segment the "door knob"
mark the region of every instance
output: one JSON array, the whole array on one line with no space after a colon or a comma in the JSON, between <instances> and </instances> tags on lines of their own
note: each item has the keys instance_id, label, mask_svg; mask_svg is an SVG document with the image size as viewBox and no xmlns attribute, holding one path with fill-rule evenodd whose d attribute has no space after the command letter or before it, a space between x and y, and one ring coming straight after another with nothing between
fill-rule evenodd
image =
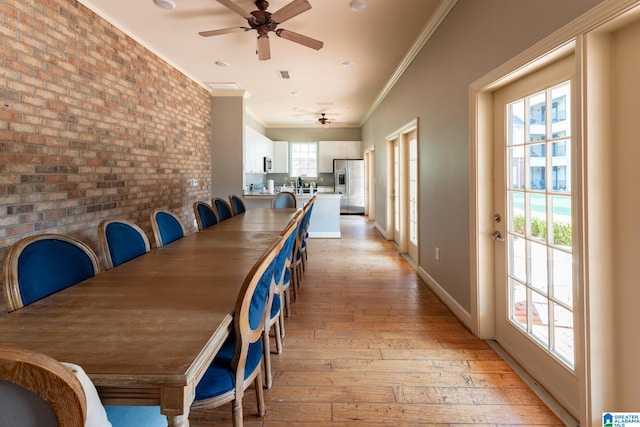
<instances>
[{"instance_id":1,"label":"door knob","mask_svg":"<svg viewBox=\"0 0 640 427\"><path fill-rule=\"evenodd\" d=\"M503 242L504 240L504 239L499 231L494 231L491 235L491 236L495 241L499 241Z\"/></svg>"}]
</instances>

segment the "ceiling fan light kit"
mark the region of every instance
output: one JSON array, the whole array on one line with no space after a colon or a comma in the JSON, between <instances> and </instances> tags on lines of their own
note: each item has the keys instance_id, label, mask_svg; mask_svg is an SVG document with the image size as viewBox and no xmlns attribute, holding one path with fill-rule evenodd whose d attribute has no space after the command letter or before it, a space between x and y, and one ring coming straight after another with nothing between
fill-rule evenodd
<instances>
[{"instance_id":1,"label":"ceiling fan light kit","mask_svg":"<svg viewBox=\"0 0 640 427\"><path fill-rule=\"evenodd\" d=\"M173 10L176 6L173 0L154 0L154 3L159 7L166 10Z\"/></svg>"},{"instance_id":2,"label":"ceiling fan light kit","mask_svg":"<svg viewBox=\"0 0 640 427\"><path fill-rule=\"evenodd\" d=\"M360 11L366 8L368 4L366 0L351 0L349 4L349 7L354 11Z\"/></svg>"},{"instance_id":3,"label":"ceiling fan light kit","mask_svg":"<svg viewBox=\"0 0 640 427\"><path fill-rule=\"evenodd\" d=\"M280 9L273 13L267 11L270 2L263 0L255 0L255 5L259 9L251 12L246 11L231 0L216 0L220 3L247 20L248 27L235 27L216 30L204 31L199 33L202 37L207 37L241 31L247 31L254 30L258 33L257 42L257 52L259 60L266 60L270 59L270 49L268 33L273 32L279 37L286 39L313 49L318 50L323 47L323 42L288 30L276 28L282 23L310 9L312 5L306 0L294 0L284 6ZM172 1L170 0L153 0L156 1Z\"/></svg>"}]
</instances>

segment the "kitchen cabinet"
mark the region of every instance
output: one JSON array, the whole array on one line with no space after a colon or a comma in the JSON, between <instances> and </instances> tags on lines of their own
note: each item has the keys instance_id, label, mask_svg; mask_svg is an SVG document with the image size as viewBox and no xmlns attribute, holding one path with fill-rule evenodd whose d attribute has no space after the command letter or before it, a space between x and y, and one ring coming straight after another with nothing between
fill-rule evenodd
<instances>
[{"instance_id":1,"label":"kitchen cabinet","mask_svg":"<svg viewBox=\"0 0 640 427\"><path fill-rule=\"evenodd\" d=\"M264 173L264 157L268 157L272 158L274 150L273 143L270 139L248 126L246 126L245 130L243 150L244 166L244 172L249 173Z\"/></svg>"},{"instance_id":2,"label":"kitchen cabinet","mask_svg":"<svg viewBox=\"0 0 640 427\"><path fill-rule=\"evenodd\" d=\"M319 141L319 173L333 173L333 159L362 159L362 154L361 141Z\"/></svg>"},{"instance_id":3,"label":"kitchen cabinet","mask_svg":"<svg viewBox=\"0 0 640 427\"><path fill-rule=\"evenodd\" d=\"M289 173L289 150L288 141L273 141L273 158L272 173Z\"/></svg>"}]
</instances>

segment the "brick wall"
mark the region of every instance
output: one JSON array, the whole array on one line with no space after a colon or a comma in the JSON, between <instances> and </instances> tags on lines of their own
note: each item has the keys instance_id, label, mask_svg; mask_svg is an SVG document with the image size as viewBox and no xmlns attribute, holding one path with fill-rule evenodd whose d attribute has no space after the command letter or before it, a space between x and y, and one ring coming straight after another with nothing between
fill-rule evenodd
<instances>
[{"instance_id":1,"label":"brick wall","mask_svg":"<svg viewBox=\"0 0 640 427\"><path fill-rule=\"evenodd\" d=\"M134 221L147 231L152 242L149 214L153 208L168 208L179 214L189 230L194 231L192 201L210 199L211 178L211 110L209 93L204 89L76 1L70 0L0 0L0 259L4 259L8 247L22 237L37 233L63 233L87 242L97 252L97 225L102 218L123 217ZM188 186L191 178L199 180L197 187Z\"/></svg>"}]
</instances>

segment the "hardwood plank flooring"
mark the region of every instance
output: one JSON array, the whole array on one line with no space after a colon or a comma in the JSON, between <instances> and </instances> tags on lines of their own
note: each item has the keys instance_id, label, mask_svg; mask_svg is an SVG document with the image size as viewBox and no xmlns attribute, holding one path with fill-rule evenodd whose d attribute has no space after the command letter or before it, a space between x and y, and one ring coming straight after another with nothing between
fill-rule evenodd
<instances>
[{"instance_id":1,"label":"hardwood plank flooring","mask_svg":"<svg viewBox=\"0 0 640 427\"><path fill-rule=\"evenodd\" d=\"M378 234L365 216L342 216L341 221L343 239L310 239L309 244L309 263L298 301L292 305L292 316L287 319L283 354L272 356L274 386L265 392L266 416L258 418L254 390L250 388L244 398L245 425L251 427L315 426L319 427L388 426L560 426L564 425L485 342L474 337L423 282L395 248ZM191 411L191 426L231 426L231 404L216 409Z\"/></svg>"}]
</instances>

